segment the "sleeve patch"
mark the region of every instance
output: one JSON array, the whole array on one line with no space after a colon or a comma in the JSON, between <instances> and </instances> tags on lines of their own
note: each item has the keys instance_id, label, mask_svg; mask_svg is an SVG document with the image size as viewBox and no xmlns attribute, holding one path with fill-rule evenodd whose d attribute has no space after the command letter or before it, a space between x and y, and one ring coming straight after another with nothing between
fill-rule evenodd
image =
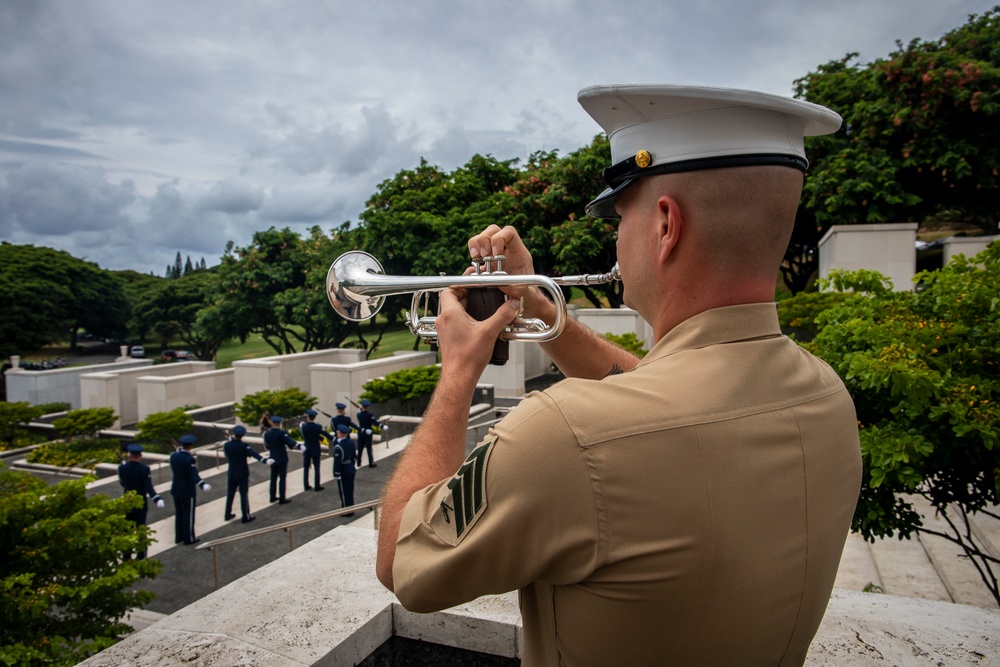
<instances>
[{"instance_id":1,"label":"sleeve patch","mask_svg":"<svg viewBox=\"0 0 1000 667\"><path fill-rule=\"evenodd\" d=\"M471 452L457 473L447 484L443 490L438 510L434 513L431 524L438 536L447 543L454 546L461 542L487 508L488 502L485 484L486 470L492 448L496 441L495 436L479 446Z\"/></svg>"}]
</instances>

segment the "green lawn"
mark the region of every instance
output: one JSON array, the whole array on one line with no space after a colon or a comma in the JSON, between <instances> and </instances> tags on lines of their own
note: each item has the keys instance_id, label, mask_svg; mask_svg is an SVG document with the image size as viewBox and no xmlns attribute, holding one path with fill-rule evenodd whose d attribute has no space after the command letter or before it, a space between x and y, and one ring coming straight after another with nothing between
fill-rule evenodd
<instances>
[{"instance_id":1,"label":"green lawn","mask_svg":"<svg viewBox=\"0 0 1000 667\"><path fill-rule=\"evenodd\" d=\"M220 348L216 356L216 367L220 369L230 367L234 361L272 356L276 354L275 350L270 346L258 335L253 335L243 344L237 339L230 341ZM404 324L398 324L385 333L377 349L370 358L380 358L390 356L397 351L408 351L413 349L414 337L409 331ZM369 329L369 325L363 325L363 334L370 344L377 335L377 330ZM355 336L348 339L345 344L358 340ZM429 349L425 344L420 347L425 351Z\"/></svg>"}]
</instances>

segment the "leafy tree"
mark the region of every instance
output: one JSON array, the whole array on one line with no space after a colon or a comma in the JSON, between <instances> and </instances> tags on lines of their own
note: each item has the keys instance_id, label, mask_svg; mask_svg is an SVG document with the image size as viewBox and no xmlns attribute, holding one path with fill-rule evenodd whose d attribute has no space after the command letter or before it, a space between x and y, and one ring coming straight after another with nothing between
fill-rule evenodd
<instances>
[{"instance_id":1,"label":"leafy tree","mask_svg":"<svg viewBox=\"0 0 1000 667\"><path fill-rule=\"evenodd\" d=\"M86 485L92 478L63 482L51 487L32 475L0 467L0 588L0 663L30 667L37 665L72 665L115 643L119 636L132 630L123 620L130 609L144 606L154 598L151 592L133 589L141 580L156 577L163 566L156 560L127 560L122 554L146 549L151 541L149 529L125 519L125 513L142 502L133 493L114 500L105 495L87 496Z\"/></svg>"},{"instance_id":2,"label":"leafy tree","mask_svg":"<svg viewBox=\"0 0 1000 667\"><path fill-rule=\"evenodd\" d=\"M139 422L136 427L137 432L136 439L142 442L157 443L176 445L179 438L192 429L194 421L192 416L185 412L183 408L177 408L173 410L149 414L146 418Z\"/></svg>"},{"instance_id":3,"label":"leafy tree","mask_svg":"<svg viewBox=\"0 0 1000 667\"><path fill-rule=\"evenodd\" d=\"M236 248L230 243L219 267L217 297L210 308L198 316L244 341L250 333L258 333L278 354L335 346L349 334L350 326L335 314L326 298L325 281L330 264L339 253L352 247L351 232L346 224L334 231L332 238L326 238L318 228L311 229L309 238L304 240L287 228L279 231L273 228L255 233L251 246Z\"/></svg>"},{"instance_id":4,"label":"leafy tree","mask_svg":"<svg viewBox=\"0 0 1000 667\"><path fill-rule=\"evenodd\" d=\"M202 311L208 307L216 297L218 280L213 273L196 271L176 280L160 280L137 296L133 311L133 322L136 328L159 339L164 346L179 339L197 358L210 360L214 358L219 348L230 336L224 327L213 326L212 319L201 318Z\"/></svg>"},{"instance_id":5,"label":"leafy tree","mask_svg":"<svg viewBox=\"0 0 1000 667\"><path fill-rule=\"evenodd\" d=\"M598 273L610 270L616 260L617 224L611 221L588 217L585 211L586 204L605 188L601 175L611 159L609 142L606 136L598 135L590 144L560 159L555 152L540 152L532 155L519 180L506 189L497 206L499 218L517 226L533 256L535 272L552 276ZM579 287L589 301L596 306L620 307L623 303L621 283Z\"/></svg>"},{"instance_id":6,"label":"leafy tree","mask_svg":"<svg viewBox=\"0 0 1000 667\"><path fill-rule=\"evenodd\" d=\"M5 242L0 244L0 290L5 296L4 318L0 318L0 356L29 352L50 343L67 341L75 347L77 330L84 329L97 336L117 338L123 336L128 318L128 306L121 283L110 273L91 263L78 259L63 251L29 245L16 245Z\"/></svg>"},{"instance_id":7,"label":"leafy tree","mask_svg":"<svg viewBox=\"0 0 1000 667\"><path fill-rule=\"evenodd\" d=\"M807 147L811 163L783 276L793 294L803 290L818 264L817 242L831 225L929 220L936 217L974 223L988 233L995 233L1000 215L1000 77L1000 8L994 8L934 41L914 40L887 56L864 66L856 63L856 52L828 63L795 82L796 96L835 109L845 118L842 129L833 135L810 139Z\"/></svg>"},{"instance_id":8,"label":"leafy tree","mask_svg":"<svg viewBox=\"0 0 1000 667\"><path fill-rule=\"evenodd\" d=\"M69 411L65 416L55 420L53 424L62 437L69 439L80 437L93 439L97 437L98 433L102 430L110 428L116 420L114 409L109 407L101 407L99 408L86 408Z\"/></svg>"},{"instance_id":9,"label":"leafy tree","mask_svg":"<svg viewBox=\"0 0 1000 667\"><path fill-rule=\"evenodd\" d=\"M828 283L844 294L841 302L818 315L819 333L806 347L830 364L844 380L857 406L864 471L864 481L852 527L869 540L894 534L903 539L918 531L939 535L960 546L1000 604L996 567L1000 560L987 553L969 527L969 516L980 512L995 516L1000 495L1000 247L996 241L973 260L960 256L939 271L917 274L921 289L894 293L888 280L873 271L835 272ZM926 498L951 527L947 534L924 527L908 498L911 493Z\"/></svg>"},{"instance_id":10,"label":"leafy tree","mask_svg":"<svg viewBox=\"0 0 1000 667\"><path fill-rule=\"evenodd\" d=\"M293 417L301 415L308 409L316 405L318 399L295 387L282 390L264 390L247 395L233 405L234 414L243 422L247 424L257 424L265 411L272 416Z\"/></svg>"}]
</instances>

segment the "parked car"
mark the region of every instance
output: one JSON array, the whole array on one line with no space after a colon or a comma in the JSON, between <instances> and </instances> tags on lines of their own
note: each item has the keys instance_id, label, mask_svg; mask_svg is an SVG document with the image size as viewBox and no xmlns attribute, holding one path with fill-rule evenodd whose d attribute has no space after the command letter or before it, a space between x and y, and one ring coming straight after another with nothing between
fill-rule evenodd
<instances>
[{"instance_id":1,"label":"parked car","mask_svg":"<svg viewBox=\"0 0 1000 667\"><path fill-rule=\"evenodd\" d=\"M187 361L195 359L194 355L188 351L184 350L164 350L161 354L161 360L168 361Z\"/></svg>"},{"instance_id":2,"label":"parked car","mask_svg":"<svg viewBox=\"0 0 1000 667\"><path fill-rule=\"evenodd\" d=\"M140 345L133 345L130 349L130 356L133 358L145 358L146 354L144 347Z\"/></svg>"}]
</instances>

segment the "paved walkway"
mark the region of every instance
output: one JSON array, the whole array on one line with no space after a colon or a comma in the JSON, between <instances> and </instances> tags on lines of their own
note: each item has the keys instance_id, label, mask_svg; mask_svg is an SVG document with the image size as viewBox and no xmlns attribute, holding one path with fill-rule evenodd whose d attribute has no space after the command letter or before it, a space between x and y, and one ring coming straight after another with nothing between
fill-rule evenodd
<instances>
[{"instance_id":1,"label":"paved walkway","mask_svg":"<svg viewBox=\"0 0 1000 667\"><path fill-rule=\"evenodd\" d=\"M336 484L332 477L332 460L325 452L321 460L321 481L324 491L304 491L302 473L302 454L290 451L290 467L287 478L287 496L293 502L283 505L269 503L269 467L251 460L250 508L256 519L245 525L239 519L239 496L233 504L237 519L224 521L227 465L199 470L200 476L212 486L208 492L199 491L195 522L196 535L203 542L270 526L340 508L341 504ZM137 630L188 605L215 590L215 568L212 550L197 550L194 546L174 545L174 510L170 494L170 466L153 466L154 485L167 504L162 510L151 505L147 517L155 540L147 555L163 563L162 573L154 579L142 582L141 587L157 594L146 610L137 611L129 621ZM220 588L290 551L290 534L283 529L219 547ZM377 467L367 467L367 454L356 478L355 503L377 499L397 457L409 438L398 438L387 443L375 442L373 448ZM293 533L294 545L298 546L342 524L351 523L373 526L371 510L364 510L360 515L327 519L295 528ZM116 476L95 481L89 488L90 492L118 496L122 491ZM246 439L259 451L263 449L258 437ZM322 576L323 563L316 565L317 576Z\"/></svg>"}]
</instances>

